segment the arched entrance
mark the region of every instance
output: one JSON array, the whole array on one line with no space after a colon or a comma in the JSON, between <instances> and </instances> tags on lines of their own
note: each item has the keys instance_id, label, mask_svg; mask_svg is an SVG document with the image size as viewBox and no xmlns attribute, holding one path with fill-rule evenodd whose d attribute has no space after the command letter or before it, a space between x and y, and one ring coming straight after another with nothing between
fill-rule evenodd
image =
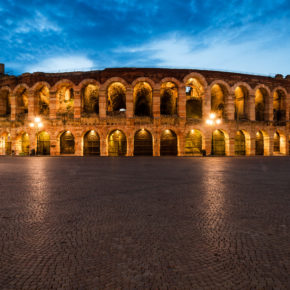
<instances>
[{"instance_id":1,"label":"arched entrance","mask_svg":"<svg viewBox=\"0 0 290 290\"><path fill-rule=\"evenodd\" d=\"M109 156L125 156L127 152L127 142L125 134L122 131L118 130L113 130L115 131L111 132L108 138L108 152Z\"/></svg>"},{"instance_id":2,"label":"arched entrance","mask_svg":"<svg viewBox=\"0 0 290 290\"><path fill-rule=\"evenodd\" d=\"M219 156L225 156L226 154L225 141L225 137L224 133L220 130L215 130L212 135L212 155Z\"/></svg>"},{"instance_id":3,"label":"arched entrance","mask_svg":"<svg viewBox=\"0 0 290 290\"><path fill-rule=\"evenodd\" d=\"M274 153L280 153L280 134L277 132L275 132L274 137L274 150L273 148Z\"/></svg>"},{"instance_id":4,"label":"arched entrance","mask_svg":"<svg viewBox=\"0 0 290 290\"><path fill-rule=\"evenodd\" d=\"M161 133L160 147L160 155L163 156L176 156L177 154L177 136L174 131L170 130L166 130Z\"/></svg>"},{"instance_id":5,"label":"arched entrance","mask_svg":"<svg viewBox=\"0 0 290 290\"><path fill-rule=\"evenodd\" d=\"M150 117L152 113L152 89L150 85L146 82L139 82L134 88L134 112L135 116L148 116Z\"/></svg>"},{"instance_id":6,"label":"arched entrance","mask_svg":"<svg viewBox=\"0 0 290 290\"><path fill-rule=\"evenodd\" d=\"M143 129L136 131L134 138L134 156L151 156L153 155L152 136L150 132L144 129Z\"/></svg>"},{"instance_id":7,"label":"arched entrance","mask_svg":"<svg viewBox=\"0 0 290 290\"><path fill-rule=\"evenodd\" d=\"M7 133L3 133L0 140L1 147L0 150L0 154L3 155L11 155L12 151L11 141L10 136L11 135Z\"/></svg>"},{"instance_id":8,"label":"arched entrance","mask_svg":"<svg viewBox=\"0 0 290 290\"><path fill-rule=\"evenodd\" d=\"M214 84L211 89L211 112L215 113L218 118L224 118L225 116L225 88L218 84Z\"/></svg>"},{"instance_id":9,"label":"arched entrance","mask_svg":"<svg viewBox=\"0 0 290 290\"><path fill-rule=\"evenodd\" d=\"M42 132L38 134L37 147L37 154L40 155L50 155L50 137L48 133L46 132Z\"/></svg>"},{"instance_id":10,"label":"arched entrance","mask_svg":"<svg viewBox=\"0 0 290 290\"><path fill-rule=\"evenodd\" d=\"M235 151L235 155L246 155L246 140L245 135L242 130L236 132L234 147Z\"/></svg>"},{"instance_id":11,"label":"arched entrance","mask_svg":"<svg viewBox=\"0 0 290 290\"><path fill-rule=\"evenodd\" d=\"M256 147L255 151L256 155L264 155L264 137L262 132L260 131L256 133Z\"/></svg>"},{"instance_id":12,"label":"arched entrance","mask_svg":"<svg viewBox=\"0 0 290 290\"><path fill-rule=\"evenodd\" d=\"M21 137L21 154L24 155L29 155L30 144L29 135L27 133L23 133Z\"/></svg>"},{"instance_id":13,"label":"arched entrance","mask_svg":"<svg viewBox=\"0 0 290 290\"><path fill-rule=\"evenodd\" d=\"M199 130L192 130L186 135L185 142L185 154L188 155L198 155L202 154L202 136Z\"/></svg>"},{"instance_id":14,"label":"arched entrance","mask_svg":"<svg viewBox=\"0 0 290 290\"><path fill-rule=\"evenodd\" d=\"M162 83L160 91L160 114L163 115L168 115L172 116L177 114L177 105L178 93L178 89L176 84L171 82L164 82L166 83Z\"/></svg>"},{"instance_id":15,"label":"arched entrance","mask_svg":"<svg viewBox=\"0 0 290 290\"><path fill-rule=\"evenodd\" d=\"M204 93L204 89L202 85L198 79L194 78L190 78L186 83L186 117L188 118L197 119L201 119L202 117L202 97Z\"/></svg>"},{"instance_id":16,"label":"arched entrance","mask_svg":"<svg viewBox=\"0 0 290 290\"><path fill-rule=\"evenodd\" d=\"M96 131L92 130L90 131L88 131L84 136L84 144L83 151L85 156L96 155L100 155L100 140L99 136Z\"/></svg>"},{"instance_id":17,"label":"arched entrance","mask_svg":"<svg viewBox=\"0 0 290 290\"><path fill-rule=\"evenodd\" d=\"M75 143L73 134L69 131L65 131L61 136L60 139L60 153L63 154L74 154L75 152Z\"/></svg>"}]
</instances>

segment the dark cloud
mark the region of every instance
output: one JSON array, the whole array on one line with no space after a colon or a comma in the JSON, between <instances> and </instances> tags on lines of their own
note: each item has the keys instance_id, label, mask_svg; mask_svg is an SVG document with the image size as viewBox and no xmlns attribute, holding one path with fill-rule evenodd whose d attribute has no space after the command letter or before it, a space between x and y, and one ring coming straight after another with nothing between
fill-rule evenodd
<instances>
[{"instance_id":1,"label":"dark cloud","mask_svg":"<svg viewBox=\"0 0 290 290\"><path fill-rule=\"evenodd\" d=\"M229 43L233 48L239 46L237 53L242 50L241 46L247 47L250 43L257 49L267 43L268 47L276 48L279 42L289 38L290 30L289 26L290 6L289 1L279 0L274 1L266 0L223 1L219 0L195 0L181 1L169 0L165 1L157 0L140 1L136 0L77 1L59 0L45 1L29 0L11 0L0 3L0 44L1 50L0 61L7 63L8 69L17 73L21 73L49 59L69 56L83 57L100 67L119 66L157 66L166 62L166 58L161 56L162 50L158 42L172 45L172 50L177 48L176 42L184 43L187 57L191 54L205 52L223 45L227 56L226 48ZM174 58L174 51L170 54L166 46L166 53ZM270 66L265 74L274 73ZM74 69L78 69L81 64L77 61ZM237 67L236 70L243 70L243 67ZM178 50L183 50L179 45ZM207 60L203 60L206 66Z\"/></svg>"}]
</instances>

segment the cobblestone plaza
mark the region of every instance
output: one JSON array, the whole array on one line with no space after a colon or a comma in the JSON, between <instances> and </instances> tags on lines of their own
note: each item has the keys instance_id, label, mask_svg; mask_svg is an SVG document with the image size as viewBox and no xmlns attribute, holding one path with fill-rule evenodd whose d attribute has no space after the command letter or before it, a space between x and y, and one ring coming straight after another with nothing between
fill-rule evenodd
<instances>
[{"instance_id":1,"label":"cobblestone plaza","mask_svg":"<svg viewBox=\"0 0 290 290\"><path fill-rule=\"evenodd\" d=\"M0 289L208 289L290 289L290 280L289 185L290 157L235 157L231 158L213 157L162 157L158 158L142 157L135 158L95 157L1 157L0 162L0 224L1 228L0 249Z\"/></svg>"}]
</instances>

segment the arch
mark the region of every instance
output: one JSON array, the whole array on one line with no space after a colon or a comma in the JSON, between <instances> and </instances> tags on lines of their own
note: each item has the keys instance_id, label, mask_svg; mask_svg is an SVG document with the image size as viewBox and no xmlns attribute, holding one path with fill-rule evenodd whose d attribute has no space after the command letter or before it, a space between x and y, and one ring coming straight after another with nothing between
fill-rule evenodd
<instances>
[{"instance_id":1,"label":"arch","mask_svg":"<svg viewBox=\"0 0 290 290\"><path fill-rule=\"evenodd\" d=\"M34 100L36 108L35 109L35 113L38 115L44 116L48 117L49 115L50 94L49 85L48 87L46 82L40 82L35 85L34 87L34 91L33 89L34 95Z\"/></svg>"},{"instance_id":2,"label":"arch","mask_svg":"<svg viewBox=\"0 0 290 290\"><path fill-rule=\"evenodd\" d=\"M185 138L185 155L189 155L192 156L197 155L201 155L202 153L202 135L200 131L195 129L191 129L187 134Z\"/></svg>"},{"instance_id":3,"label":"arch","mask_svg":"<svg viewBox=\"0 0 290 290\"><path fill-rule=\"evenodd\" d=\"M204 76L199 73L195 72L192 72L188 74L183 78L183 83L186 84L190 78L194 78L198 80L204 88L207 88L208 84Z\"/></svg>"},{"instance_id":4,"label":"arch","mask_svg":"<svg viewBox=\"0 0 290 290\"><path fill-rule=\"evenodd\" d=\"M186 92L186 116L187 118L198 119L202 119L203 103L204 93L204 89L205 89L201 82L196 78L188 78L185 84Z\"/></svg>"},{"instance_id":5,"label":"arch","mask_svg":"<svg viewBox=\"0 0 290 290\"><path fill-rule=\"evenodd\" d=\"M99 114L99 87L97 84L93 83L84 83L84 84L81 89L81 101L82 113L85 114L91 115L92 114Z\"/></svg>"},{"instance_id":6,"label":"arch","mask_svg":"<svg viewBox=\"0 0 290 290\"><path fill-rule=\"evenodd\" d=\"M76 87L74 83L71 80L67 79L62 79L55 83L51 89L51 91L57 91L60 87L65 86L71 86L69 87L74 88Z\"/></svg>"},{"instance_id":7,"label":"arch","mask_svg":"<svg viewBox=\"0 0 290 290\"><path fill-rule=\"evenodd\" d=\"M44 131L40 132L39 132L37 136L37 155L50 155L50 136L48 132Z\"/></svg>"},{"instance_id":8,"label":"arch","mask_svg":"<svg viewBox=\"0 0 290 290\"><path fill-rule=\"evenodd\" d=\"M216 130L212 132L212 155L219 156L225 156L226 154L226 137L223 131L219 129Z\"/></svg>"},{"instance_id":9,"label":"arch","mask_svg":"<svg viewBox=\"0 0 290 290\"><path fill-rule=\"evenodd\" d=\"M83 80L77 85L76 90L80 90L84 88L86 86L90 84L95 85L95 86L100 87L100 84L97 80L93 79L85 79Z\"/></svg>"},{"instance_id":10,"label":"arch","mask_svg":"<svg viewBox=\"0 0 290 290\"><path fill-rule=\"evenodd\" d=\"M69 131L64 131L60 136L60 154L74 154L75 152L75 142L74 135Z\"/></svg>"},{"instance_id":11,"label":"arch","mask_svg":"<svg viewBox=\"0 0 290 290\"><path fill-rule=\"evenodd\" d=\"M9 116L11 112L11 90L6 89L2 88L0 91L0 116L5 117Z\"/></svg>"},{"instance_id":12,"label":"arch","mask_svg":"<svg viewBox=\"0 0 290 290\"><path fill-rule=\"evenodd\" d=\"M0 141L0 155L11 155L12 153L12 144L11 140L10 133L4 132L1 134Z\"/></svg>"},{"instance_id":13,"label":"arch","mask_svg":"<svg viewBox=\"0 0 290 290\"><path fill-rule=\"evenodd\" d=\"M274 142L273 153L276 154L286 154L286 145L287 147L286 140L286 136L279 130L278 130L274 133L274 137L273 144Z\"/></svg>"},{"instance_id":14,"label":"arch","mask_svg":"<svg viewBox=\"0 0 290 290\"><path fill-rule=\"evenodd\" d=\"M235 87L234 91L235 101L234 99L235 107L235 120L239 120L248 119L248 115L246 111L246 108L249 107L249 92L247 88L247 87L240 85Z\"/></svg>"},{"instance_id":15,"label":"arch","mask_svg":"<svg viewBox=\"0 0 290 290\"><path fill-rule=\"evenodd\" d=\"M28 113L28 91L29 89L27 85L25 84L20 84L14 89L13 93L15 96L16 101L15 103L16 107L16 111L17 119L24 119L25 117Z\"/></svg>"},{"instance_id":16,"label":"arch","mask_svg":"<svg viewBox=\"0 0 290 290\"><path fill-rule=\"evenodd\" d=\"M149 130L143 129L139 129L141 130L136 131L134 137L134 156L152 156L153 154L153 140L152 135Z\"/></svg>"},{"instance_id":17,"label":"arch","mask_svg":"<svg viewBox=\"0 0 290 290\"><path fill-rule=\"evenodd\" d=\"M38 82L36 82L31 88L32 91L34 91L41 87L45 86L49 89L51 89L51 86L48 82L42 81Z\"/></svg>"},{"instance_id":18,"label":"arch","mask_svg":"<svg viewBox=\"0 0 290 290\"><path fill-rule=\"evenodd\" d=\"M27 156L29 155L30 149L30 141L28 133L24 132L18 135L16 139L16 150L18 154L18 155Z\"/></svg>"},{"instance_id":19,"label":"arch","mask_svg":"<svg viewBox=\"0 0 290 290\"><path fill-rule=\"evenodd\" d=\"M132 88L133 88L139 83L144 83L144 82L148 83L151 86L152 90L155 86L155 82L151 79L147 77L140 77L136 79L132 82L131 86L132 84Z\"/></svg>"},{"instance_id":20,"label":"arch","mask_svg":"<svg viewBox=\"0 0 290 290\"><path fill-rule=\"evenodd\" d=\"M269 155L270 149L270 143L269 136L265 131L261 130L256 133L256 150L255 148L256 155Z\"/></svg>"},{"instance_id":21,"label":"arch","mask_svg":"<svg viewBox=\"0 0 290 290\"><path fill-rule=\"evenodd\" d=\"M218 85L222 86L226 93L227 93L227 97L230 97L231 88L227 82L222 80L215 80L211 82L208 88L210 91L214 85Z\"/></svg>"},{"instance_id":22,"label":"arch","mask_svg":"<svg viewBox=\"0 0 290 290\"><path fill-rule=\"evenodd\" d=\"M287 94L283 88L276 88L273 93L273 120L276 124L277 125L285 125L286 117L286 106Z\"/></svg>"},{"instance_id":23,"label":"arch","mask_svg":"<svg viewBox=\"0 0 290 290\"><path fill-rule=\"evenodd\" d=\"M225 87L221 82L216 82L210 87L211 97L211 112L215 113L218 118L225 118L226 114L225 109L226 100L229 94L229 90L228 92L226 85Z\"/></svg>"},{"instance_id":24,"label":"arch","mask_svg":"<svg viewBox=\"0 0 290 290\"><path fill-rule=\"evenodd\" d=\"M13 94L15 94L20 90L24 89L29 90L29 88L27 84L23 83L19 84L13 89Z\"/></svg>"},{"instance_id":25,"label":"arch","mask_svg":"<svg viewBox=\"0 0 290 290\"><path fill-rule=\"evenodd\" d=\"M170 81L168 81L162 83L160 89L160 114L163 115L177 115L177 110L178 90L178 86L174 83Z\"/></svg>"},{"instance_id":26,"label":"arch","mask_svg":"<svg viewBox=\"0 0 290 290\"><path fill-rule=\"evenodd\" d=\"M246 155L247 152L246 147L246 137L243 131L241 130L240 130L236 132L236 134L234 144L235 155Z\"/></svg>"},{"instance_id":27,"label":"arch","mask_svg":"<svg viewBox=\"0 0 290 290\"><path fill-rule=\"evenodd\" d=\"M163 156L177 156L177 137L176 133L173 130L167 129L161 133L160 146L160 155Z\"/></svg>"},{"instance_id":28,"label":"arch","mask_svg":"<svg viewBox=\"0 0 290 290\"><path fill-rule=\"evenodd\" d=\"M118 115L122 114L124 115L126 108L126 89L125 85L120 82L113 82L108 86L107 91L107 114L110 115Z\"/></svg>"},{"instance_id":29,"label":"arch","mask_svg":"<svg viewBox=\"0 0 290 290\"><path fill-rule=\"evenodd\" d=\"M98 133L94 130L89 130L84 134L83 141L83 154L86 156L99 156L100 154L100 138Z\"/></svg>"},{"instance_id":30,"label":"arch","mask_svg":"<svg viewBox=\"0 0 290 290\"><path fill-rule=\"evenodd\" d=\"M162 83L171 82L176 84L178 88L182 87L183 83L181 82L177 79L173 77L167 77L163 78L160 82L162 85Z\"/></svg>"},{"instance_id":31,"label":"arch","mask_svg":"<svg viewBox=\"0 0 290 290\"><path fill-rule=\"evenodd\" d=\"M248 83L244 82L238 82L234 84L231 88L231 93L234 93L235 89L240 86L241 87L245 89L248 93L250 95L251 95L255 92L254 91Z\"/></svg>"},{"instance_id":32,"label":"arch","mask_svg":"<svg viewBox=\"0 0 290 290\"><path fill-rule=\"evenodd\" d=\"M127 140L126 136L123 132L123 131L117 129L112 131L111 132L108 136L108 155L111 156L126 156L127 150Z\"/></svg>"},{"instance_id":33,"label":"arch","mask_svg":"<svg viewBox=\"0 0 290 290\"><path fill-rule=\"evenodd\" d=\"M74 85L71 81L67 80L62 80L58 82L57 82L54 88L56 88L56 110L58 115L73 115L74 105Z\"/></svg>"},{"instance_id":34,"label":"arch","mask_svg":"<svg viewBox=\"0 0 290 290\"><path fill-rule=\"evenodd\" d=\"M138 82L134 87L133 93L134 107L134 112L135 116L149 116L149 118L152 114L152 87L149 83L144 81L145 82Z\"/></svg>"},{"instance_id":35,"label":"arch","mask_svg":"<svg viewBox=\"0 0 290 290\"><path fill-rule=\"evenodd\" d=\"M101 89L102 89L106 91L108 90L108 88L112 83L117 82L123 84L123 85L126 89L127 90L130 86L123 78L117 77L113 77L106 80L106 82L102 84Z\"/></svg>"},{"instance_id":36,"label":"arch","mask_svg":"<svg viewBox=\"0 0 290 290\"><path fill-rule=\"evenodd\" d=\"M269 99L269 95L268 92L263 86L259 86L255 92L255 120L258 121L265 121L267 116L267 100Z\"/></svg>"}]
</instances>

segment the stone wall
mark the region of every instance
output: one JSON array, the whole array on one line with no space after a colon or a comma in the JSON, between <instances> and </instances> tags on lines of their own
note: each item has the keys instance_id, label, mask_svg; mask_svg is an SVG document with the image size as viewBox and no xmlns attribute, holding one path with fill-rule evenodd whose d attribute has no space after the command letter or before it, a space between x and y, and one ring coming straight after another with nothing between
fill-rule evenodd
<instances>
[{"instance_id":1,"label":"stone wall","mask_svg":"<svg viewBox=\"0 0 290 290\"><path fill-rule=\"evenodd\" d=\"M132 156L134 152L134 135L140 129L147 129L152 135L154 156L160 155L160 136L164 130L172 130L177 136L177 149L179 157L185 155L185 149L186 135L192 130L199 130L202 136L202 148L208 155L212 153L212 135L215 130L219 130L224 133L225 149L225 155L235 155L235 140L237 131L242 131L245 137L246 155L255 155L256 135L259 131L263 134L264 142L264 155L273 155L274 145L274 133L278 133L280 137L280 151L274 154L289 154L289 116L290 94L290 80L279 75L275 78L269 77L213 71L205 71L182 69L158 69L122 68L118 69L106 69L102 71L62 73L42 73L24 74L20 76L5 76L0 78L0 138L2 149L0 153L5 154L4 143L11 142L11 149L16 154L21 154L21 137L23 133L28 133L30 140L30 150L36 147L38 133L45 130L50 136L50 155L60 155L60 137L63 132L70 131L75 137L75 155L83 155L83 136L90 130L95 130L100 138L100 153L103 157L108 155L108 139L111 132L116 129L121 130L127 137L127 156ZM187 118L186 107L186 87L190 79L196 79L203 88L200 96L202 104L202 119ZM117 82L123 84L126 90L126 112L122 114L109 115L107 109L108 86ZM152 103L150 116L134 116L134 89L136 85L145 81L151 88ZM161 84L172 81L177 87L178 92L177 103L177 114L164 116L160 114L160 92ZM224 114L220 124L211 126L205 123L211 112L212 87L217 84L222 88L224 103ZM98 114L85 115L83 111L83 90L89 84L98 87ZM49 115L41 116L43 127L38 129L30 127L30 123L39 115L39 90L44 87L48 88L49 110ZM235 118L235 91L237 87L241 87L246 91L245 104L245 117L241 119ZM72 91L73 99L71 113L59 112L60 91L63 87L64 95L68 89ZM285 117L280 123L273 119L273 94L278 91L284 96L281 101L283 113ZM264 121L256 121L255 110L255 95L258 89L264 92ZM10 110L4 109L6 102ZM25 98L22 96L25 90ZM65 99L66 95L61 96Z\"/></svg>"}]
</instances>

